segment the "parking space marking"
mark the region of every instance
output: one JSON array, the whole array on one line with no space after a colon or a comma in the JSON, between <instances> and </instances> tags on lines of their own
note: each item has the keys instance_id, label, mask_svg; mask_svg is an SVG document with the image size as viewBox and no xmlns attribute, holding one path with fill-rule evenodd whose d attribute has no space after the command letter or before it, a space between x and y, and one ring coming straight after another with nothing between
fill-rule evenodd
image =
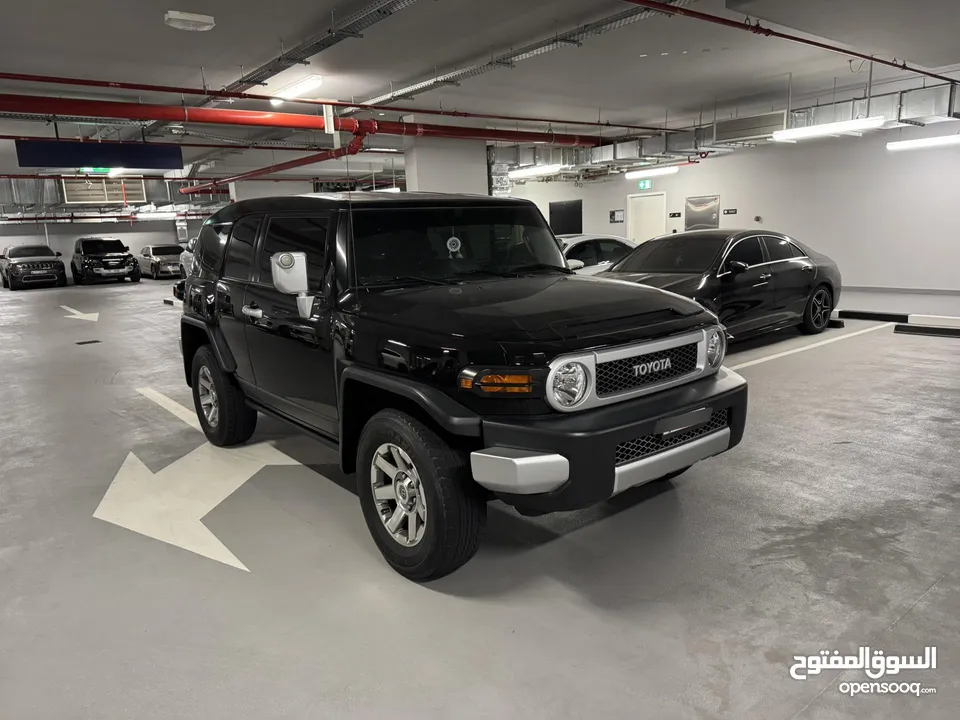
<instances>
[{"instance_id":1,"label":"parking space marking","mask_svg":"<svg viewBox=\"0 0 960 720\"><path fill-rule=\"evenodd\" d=\"M64 316L65 318L97 322L98 321L99 313L83 313L69 306L61 305L61 308L71 314Z\"/></svg>"},{"instance_id":2,"label":"parking space marking","mask_svg":"<svg viewBox=\"0 0 960 720\"><path fill-rule=\"evenodd\" d=\"M841 335L808 345L757 359L733 366L728 367L728 369L735 371L766 362L809 350L860 335L892 326L895 323L884 323L875 326Z\"/></svg>"},{"instance_id":3,"label":"parking space marking","mask_svg":"<svg viewBox=\"0 0 960 720\"><path fill-rule=\"evenodd\" d=\"M137 392L151 400L195 429L202 432L202 428L195 412L187 408L168 397L150 388L138 388Z\"/></svg>"}]
</instances>

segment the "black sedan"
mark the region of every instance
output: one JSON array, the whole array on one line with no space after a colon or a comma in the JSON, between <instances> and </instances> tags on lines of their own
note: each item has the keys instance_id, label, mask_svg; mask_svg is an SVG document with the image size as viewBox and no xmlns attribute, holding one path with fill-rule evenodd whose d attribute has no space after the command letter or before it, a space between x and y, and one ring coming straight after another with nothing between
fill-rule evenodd
<instances>
[{"instance_id":1,"label":"black sedan","mask_svg":"<svg viewBox=\"0 0 960 720\"><path fill-rule=\"evenodd\" d=\"M795 325L808 334L819 333L826 327L841 292L841 274L835 262L794 239L780 233L764 231L699 230L665 235L645 242L597 277L640 283L671 291L696 300L716 314L735 340Z\"/></svg>"}]
</instances>

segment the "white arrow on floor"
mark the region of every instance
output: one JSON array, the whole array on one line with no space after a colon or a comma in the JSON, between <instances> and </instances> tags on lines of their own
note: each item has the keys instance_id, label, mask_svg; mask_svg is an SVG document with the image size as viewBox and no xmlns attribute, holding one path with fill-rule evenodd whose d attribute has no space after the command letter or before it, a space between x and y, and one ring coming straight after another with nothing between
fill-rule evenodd
<instances>
[{"instance_id":1,"label":"white arrow on floor","mask_svg":"<svg viewBox=\"0 0 960 720\"><path fill-rule=\"evenodd\" d=\"M299 463L266 443L223 449L206 443L155 474L150 471L134 453L129 453L95 512L94 517L203 556L243 570L248 570L236 557L201 521L204 517L266 465L295 465Z\"/></svg>"},{"instance_id":2,"label":"white arrow on floor","mask_svg":"<svg viewBox=\"0 0 960 720\"><path fill-rule=\"evenodd\" d=\"M64 317L73 319L84 320L94 322L98 321L99 313L83 313L69 306L61 305L61 308L71 314L64 316Z\"/></svg>"}]
</instances>

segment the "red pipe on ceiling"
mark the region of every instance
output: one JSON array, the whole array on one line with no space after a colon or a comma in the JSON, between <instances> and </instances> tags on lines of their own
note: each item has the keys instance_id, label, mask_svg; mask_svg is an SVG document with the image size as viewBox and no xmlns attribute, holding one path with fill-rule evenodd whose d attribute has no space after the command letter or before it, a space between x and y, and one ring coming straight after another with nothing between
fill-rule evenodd
<instances>
[{"instance_id":1,"label":"red pipe on ceiling","mask_svg":"<svg viewBox=\"0 0 960 720\"><path fill-rule=\"evenodd\" d=\"M837 46L763 27L758 22L752 23L747 19L741 22L678 6L664 4L655 0L625 0L626 2L670 15L677 15L708 22L769 37L773 37L880 64L952 84L959 80L911 66L903 62L887 60Z\"/></svg>"},{"instance_id":2,"label":"red pipe on ceiling","mask_svg":"<svg viewBox=\"0 0 960 720\"><path fill-rule=\"evenodd\" d=\"M0 80L33 83L65 85L188 95L227 99L240 99L266 101L277 99L273 96L250 93L221 91L209 89L121 82L66 77L0 72ZM509 121L598 127L622 128L656 133L675 132L656 127L595 121L576 121L570 120L443 110L419 108L399 107L392 105L371 105L324 99L319 100L298 98L283 101L287 102L314 105L329 105L335 107L394 112Z\"/></svg>"},{"instance_id":3,"label":"red pipe on ceiling","mask_svg":"<svg viewBox=\"0 0 960 720\"><path fill-rule=\"evenodd\" d=\"M22 95L0 95L0 112L43 115L53 117L59 115L82 116L149 121L287 128L301 130L324 130L324 120L321 116L301 114L146 104ZM514 142L529 142L574 147L578 146L591 147L599 144L599 138L548 132L547 133L396 122L383 122L350 118L335 118L335 129L339 131L368 134L381 133L385 134Z\"/></svg>"},{"instance_id":4,"label":"red pipe on ceiling","mask_svg":"<svg viewBox=\"0 0 960 720\"><path fill-rule=\"evenodd\" d=\"M180 188L179 192L184 195L201 194L212 192L221 186L234 182L249 180L285 170L291 169L342 157L346 155L355 155L360 151L365 136L361 133L357 133L348 144L340 148L329 150L302 158L295 159L231 177L212 181L208 183Z\"/></svg>"}]
</instances>

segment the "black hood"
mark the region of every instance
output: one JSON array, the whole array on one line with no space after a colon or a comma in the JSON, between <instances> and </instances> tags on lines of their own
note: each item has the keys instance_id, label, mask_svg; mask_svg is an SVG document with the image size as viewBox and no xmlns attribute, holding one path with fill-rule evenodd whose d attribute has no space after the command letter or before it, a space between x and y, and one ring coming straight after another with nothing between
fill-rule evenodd
<instances>
[{"instance_id":1,"label":"black hood","mask_svg":"<svg viewBox=\"0 0 960 720\"><path fill-rule=\"evenodd\" d=\"M12 265L16 264L44 262L53 263L62 263L62 258L56 256L43 255L45 256L30 256L13 258L9 258L8 262Z\"/></svg>"},{"instance_id":2,"label":"black hood","mask_svg":"<svg viewBox=\"0 0 960 720\"><path fill-rule=\"evenodd\" d=\"M679 331L711 320L699 305L680 297L635 284L575 275L535 275L526 277L469 282L453 286L422 286L360 294L358 310L359 317L402 327L454 337L485 338L507 345L537 342L589 345L629 342L635 339Z\"/></svg>"},{"instance_id":3,"label":"black hood","mask_svg":"<svg viewBox=\"0 0 960 720\"><path fill-rule=\"evenodd\" d=\"M94 259L123 259L132 257L132 254L128 252L109 252L105 253L85 253L83 257Z\"/></svg>"},{"instance_id":4,"label":"black hood","mask_svg":"<svg viewBox=\"0 0 960 720\"><path fill-rule=\"evenodd\" d=\"M702 273L634 273L607 271L597 276L600 277L647 285L689 297L695 297L702 284L704 276Z\"/></svg>"}]
</instances>

